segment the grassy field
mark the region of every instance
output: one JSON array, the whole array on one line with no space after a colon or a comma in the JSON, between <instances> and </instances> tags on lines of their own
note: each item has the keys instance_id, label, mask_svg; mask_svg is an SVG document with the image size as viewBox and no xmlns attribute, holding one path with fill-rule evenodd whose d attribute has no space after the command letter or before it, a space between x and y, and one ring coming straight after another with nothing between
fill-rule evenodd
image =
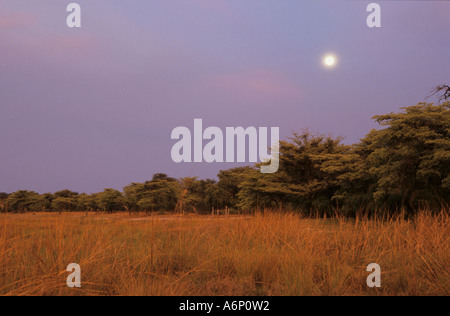
<instances>
[{"instance_id":1,"label":"grassy field","mask_svg":"<svg viewBox=\"0 0 450 316\"><path fill-rule=\"evenodd\" d=\"M306 219L290 214L265 214L252 217L174 216L153 216L120 214L110 215L77 213L73 214L0 215L0 295L450 295L450 219L447 213L436 216L420 215L413 222L400 219L388 221L329 219ZM377 262L382 268L382 288L367 288L366 265ZM68 263L79 263L82 270L82 288L68 288L66 283Z\"/></svg>"}]
</instances>

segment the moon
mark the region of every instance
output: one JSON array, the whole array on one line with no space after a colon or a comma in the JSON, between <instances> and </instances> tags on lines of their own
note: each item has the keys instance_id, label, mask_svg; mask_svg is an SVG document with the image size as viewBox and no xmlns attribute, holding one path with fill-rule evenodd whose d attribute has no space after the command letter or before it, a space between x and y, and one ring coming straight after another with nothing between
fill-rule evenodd
<instances>
[{"instance_id":1,"label":"moon","mask_svg":"<svg viewBox=\"0 0 450 316\"><path fill-rule=\"evenodd\" d=\"M337 62L337 57L335 55L331 54L328 54L323 57L323 65L328 68L331 68L336 66Z\"/></svg>"}]
</instances>

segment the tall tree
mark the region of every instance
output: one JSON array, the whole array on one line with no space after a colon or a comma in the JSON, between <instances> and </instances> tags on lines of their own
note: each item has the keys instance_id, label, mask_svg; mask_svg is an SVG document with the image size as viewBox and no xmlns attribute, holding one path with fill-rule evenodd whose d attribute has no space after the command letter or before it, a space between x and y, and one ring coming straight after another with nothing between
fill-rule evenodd
<instances>
[{"instance_id":1,"label":"tall tree","mask_svg":"<svg viewBox=\"0 0 450 316\"><path fill-rule=\"evenodd\" d=\"M123 189L124 193L124 206L128 212L136 212L141 209L146 210L150 209L155 206L152 203L150 204L146 202L139 204L146 197L145 186L143 183L132 183Z\"/></svg>"},{"instance_id":2,"label":"tall tree","mask_svg":"<svg viewBox=\"0 0 450 316\"><path fill-rule=\"evenodd\" d=\"M39 194L33 191L21 190L8 195L7 201L8 209L13 212L17 212L21 213L25 212L34 211L39 208L40 202L39 198Z\"/></svg>"},{"instance_id":3,"label":"tall tree","mask_svg":"<svg viewBox=\"0 0 450 316\"><path fill-rule=\"evenodd\" d=\"M403 108L402 112L376 116L374 118L377 122L387 128L371 133L371 148L372 152L368 157L371 174L377 177L377 183L374 195L375 200L380 201L395 200L395 195L399 198L398 207L405 209L416 209L421 206L425 207L432 203L448 203L450 176L450 101L439 105L421 103L415 106Z\"/></svg>"},{"instance_id":4,"label":"tall tree","mask_svg":"<svg viewBox=\"0 0 450 316\"><path fill-rule=\"evenodd\" d=\"M102 192L97 194L96 196L97 204L101 210L105 211L106 212L111 213L124 210L124 201L122 193L120 191L112 189L106 189Z\"/></svg>"},{"instance_id":5,"label":"tall tree","mask_svg":"<svg viewBox=\"0 0 450 316\"><path fill-rule=\"evenodd\" d=\"M190 177L186 178L181 178L181 188L177 206L180 210L184 211L200 213L209 213L213 207L216 208L218 207L219 195L219 190L217 186L215 181L210 179L204 180L199 180L195 177Z\"/></svg>"},{"instance_id":6,"label":"tall tree","mask_svg":"<svg viewBox=\"0 0 450 316\"><path fill-rule=\"evenodd\" d=\"M174 211L176 207L178 199L180 189L180 185L179 181L173 178L169 177L165 174L155 174L151 181L144 182L144 187L145 197L151 199L154 206L152 210L159 211Z\"/></svg>"},{"instance_id":7,"label":"tall tree","mask_svg":"<svg viewBox=\"0 0 450 316\"><path fill-rule=\"evenodd\" d=\"M217 184L218 190L217 195L218 193L219 198L217 202L217 207L220 208L228 207L233 209L238 207L238 193L240 192L240 188L241 184L245 181L245 176L253 167L246 167L239 167L227 170L221 170L218 175L219 180Z\"/></svg>"},{"instance_id":8,"label":"tall tree","mask_svg":"<svg viewBox=\"0 0 450 316\"><path fill-rule=\"evenodd\" d=\"M149 211L174 211L176 207L179 196L180 187L180 183L179 181L164 174L158 173L160 174L155 174L151 180L144 183L133 183L124 188L124 205L130 212L139 210L148 212Z\"/></svg>"},{"instance_id":9,"label":"tall tree","mask_svg":"<svg viewBox=\"0 0 450 316\"><path fill-rule=\"evenodd\" d=\"M91 211L96 211L100 209L100 208L97 202L98 200L98 193L96 194L84 194L84 193L78 196L78 207L80 211L88 212Z\"/></svg>"},{"instance_id":10,"label":"tall tree","mask_svg":"<svg viewBox=\"0 0 450 316\"><path fill-rule=\"evenodd\" d=\"M52 202L52 209L60 213L65 212L72 212L77 210L79 206L77 197L70 197L72 198L64 197L56 197Z\"/></svg>"}]
</instances>

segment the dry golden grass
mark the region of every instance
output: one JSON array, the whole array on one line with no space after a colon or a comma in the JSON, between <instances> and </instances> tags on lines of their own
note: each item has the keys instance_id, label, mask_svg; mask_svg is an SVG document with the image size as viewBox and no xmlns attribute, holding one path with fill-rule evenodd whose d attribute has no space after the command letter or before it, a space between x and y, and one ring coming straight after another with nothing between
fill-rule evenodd
<instances>
[{"instance_id":1,"label":"dry golden grass","mask_svg":"<svg viewBox=\"0 0 450 316\"><path fill-rule=\"evenodd\" d=\"M120 215L72 214L0 215L0 295L450 295L450 254L449 247L450 219L445 211L440 216L419 215L413 222L399 219L389 221L328 219L306 219L290 214L266 214L253 217L169 216L152 217ZM366 287L366 265L374 262L382 266L382 287L377 290ZM67 265L73 262L80 264L82 271L82 289L71 289L66 286Z\"/></svg>"}]
</instances>

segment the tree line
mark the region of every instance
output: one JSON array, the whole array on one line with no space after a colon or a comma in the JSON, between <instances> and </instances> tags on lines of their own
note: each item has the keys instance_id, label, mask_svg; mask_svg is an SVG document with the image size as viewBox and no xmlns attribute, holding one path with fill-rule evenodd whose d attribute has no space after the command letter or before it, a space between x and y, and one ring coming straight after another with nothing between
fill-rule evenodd
<instances>
[{"instance_id":1,"label":"tree line","mask_svg":"<svg viewBox=\"0 0 450 316\"><path fill-rule=\"evenodd\" d=\"M152 179L143 183L132 183L124 188L122 192L111 188L95 194L80 194L67 190L51 193L41 194L31 191L18 191L11 194L0 193L0 211L5 212L78 211L127 212L184 212L209 213L214 209L228 208L237 212L250 212L266 209L289 210L307 213L321 214L336 213L352 217L359 212L367 213L404 211L411 213L421 209L436 210L448 209L450 198L450 101L439 104L423 103L403 108L400 112L378 115L373 118L382 128L371 131L355 145L345 145L342 138L326 135L314 134L307 130L294 133L289 139L280 142L280 170L272 175L259 173L260 164L220 171L217 180L203 180L193 177L178 179L172 178L165 174L155 174Z\"/></svg>"}]
</instances>

